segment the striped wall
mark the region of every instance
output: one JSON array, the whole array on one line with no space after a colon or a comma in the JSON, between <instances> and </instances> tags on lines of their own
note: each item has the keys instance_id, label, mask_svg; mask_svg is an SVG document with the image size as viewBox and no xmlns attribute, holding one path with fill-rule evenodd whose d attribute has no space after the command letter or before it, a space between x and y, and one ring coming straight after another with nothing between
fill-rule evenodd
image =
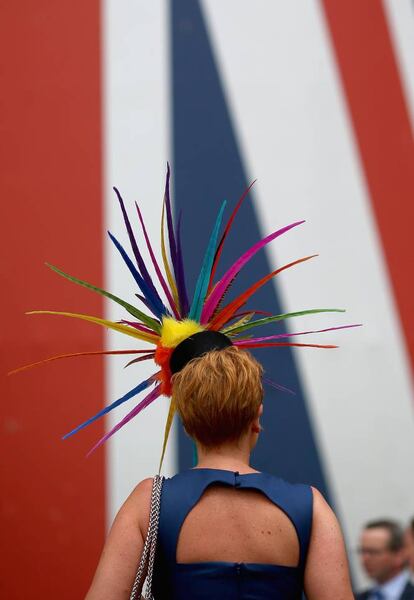
<instances>
[{"instance_id":1,"label":"striped wall","mask_svg":"<svg viewBox=\"0 0 414 600\"><path fill-rule=\"evenodd\" d=\"M126 243L112 186L120 188L134 222L134 201L139 202L156 248L159 244L159 221L166 161L172 163L175 210L184 209L183 236L190 282L194 281L216 212L223 198L234 204L248 182L258 179L238 218L223 259L226 265L258 238L296 219L307 219L305 224L270 245L240 277L240 289L246 288L258 274L312 252L321 256L285 273L263 289L255 304L264 310L297 310L322 306L347 307L346 316L302 318L286 324L289 331L363 321L362 329L328 334L314 339L340 344L338 351L271 349L257 354L269 375L296 391L295 397L266 391L264 432L253 459L256 467L319 486L334 505L344 528L357 586L363 583L354 551L360 526L367 519L384 516L406 519L413 514L414 481L411 464L414 447L412 367L414 353L410 242L414 180L414 7L410 0L331 1L197 0L31 3L23 0L1 7L0 24L3 49L1 130L3 243L1 267L5 323L0 334L3 370L64 351L128 348L128 341L73 320L23 315L25 309L46 308L123 318L115 307L57 277L44 266L45 260L134 302L132 283L106 235L108 229ZM146 368L123 370L124 360L88 358L53 364L2 380L1 474L5 492L0 501L2 536L0 596L10 598L83 597L95 567L105 532L117 510L136 482L157 469L167 404L161 399L87 460L83 456L103 431L121 418L122 411L63 443L59 435L133 387ZM168 448L164 471L169 475L192 464L191 447L178 426Z\"/></svg>"},{"instance_id":2,"label":"striped wall","mask_svg":"<svg viewBox=\"0 0 414 600\"><path fill-rule=\"evenodd\" d=\"M103 423L97 424L82 437L63 444L59 437L86 416L98 410L104 399L103 362L94 358L52 365L7 378L5 373L19 365L64 352L101 349L103 344L103 332L72 320L24 315L30 309L57 309L99 314L103 308L100 299L61 280L45 267L45 260L90 281L101 282L103 275L102 247L101 78L100 2L62 1L57 4L41 0L35 3L25 1L2 4L0 11L1 83L0 138L2 239L1 262L2 316L1 339L1 524L0 597L8 600L57 597L68 600L82 596L94 571L105 529L106 507L105 485L106 457L102 452L85 461L85 450L103 431Z\"/></svg>"}]
</instances>

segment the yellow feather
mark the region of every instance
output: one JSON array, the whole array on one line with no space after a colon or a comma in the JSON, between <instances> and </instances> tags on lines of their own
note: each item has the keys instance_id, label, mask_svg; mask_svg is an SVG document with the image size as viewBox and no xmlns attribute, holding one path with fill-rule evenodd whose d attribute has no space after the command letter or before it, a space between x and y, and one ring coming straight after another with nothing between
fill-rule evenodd
<instances>
[{"instance_id":1,"label":"yellow feather","mask_svg":"<svg viewBox=\"0 0 414 600\"><path fill-rule=\"evenodd\" d=\"M172 397L170 402L170 406L168 415L165 427L165 431L164 436L162 451L159 467L159 474L161 471L162 465L165 454L167 443L173 420L176 409L174 398Z\"/></svg>"},{"instance_id":2,"label":"yellow feather","mask_svg":"<svg viewBox=\"0 0 414 600\"><path fill-rule=\"evenodd\" d=\"M228 330L231 334L232 329L240 326L245 324L249 322L253 316L254 316L255 312L251 312L229 326L222 330L221 329L222 333L227 334Z\"/></svg>"},{"instance_id":3,"label":"yellow feather","mask_svg":"<svg viewBox=\"0 0 414 600\"><path fill-rule=\"evenodd\" d=\"M169 348L173 348L175 347L184 340L194 334L202 331L205 329L201 324L189 319L185 319L181 321L178 321L170 317L163 317L161 329L161 337L160 339L162 346Z\"/></svg>"},{"instance_id":4,"label":"yellow feather","mask_svg":"<svg viewBox=\"0 0 414 600\"><path fill-rule=\"evenodd\" d=\"M125 325L87 315L64 312L50 311L31 311L26 313L27 315L38 314L58 315L75 318L83 320L97 324L141 340L149 342L156 345L159 340L159 336L145 333L146 332L141 332Z\"/></svg>"}]
</instances>

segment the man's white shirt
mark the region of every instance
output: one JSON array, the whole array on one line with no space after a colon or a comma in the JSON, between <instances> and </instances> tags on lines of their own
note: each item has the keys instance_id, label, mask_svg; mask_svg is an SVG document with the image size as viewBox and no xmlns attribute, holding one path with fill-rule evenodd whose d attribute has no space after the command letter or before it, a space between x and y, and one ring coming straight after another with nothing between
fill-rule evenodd
<instances>
[{"instance_id":1,"label":"man's white shirt","mask_svg":"<svg viewBox=\"0 0 414 600\"><path fill-rule=\"evenodd\" d=\"M382 585L376 586L370 595L368 600L376 600L377 596L375 594L376 591L380 592L382 596L383 600L399 600L407 584L410 580L410 574L408 570L404 570L393 578Z\"/></svg>"}]
</instances>

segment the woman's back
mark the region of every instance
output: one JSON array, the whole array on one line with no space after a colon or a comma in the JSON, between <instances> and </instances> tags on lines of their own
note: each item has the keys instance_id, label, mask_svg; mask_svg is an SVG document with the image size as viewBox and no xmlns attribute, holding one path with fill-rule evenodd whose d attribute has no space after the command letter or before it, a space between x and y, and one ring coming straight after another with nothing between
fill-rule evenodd
<instances>
[{"instance_id":1,"label":"woman's back","mask_svg":"<svg viewBox=\"0 0 414 600\"><path fill-rule=\"evenodd\" d=\"M309 486L293 485L273 476L254 472L245 474L217 469L193 469L165 481L161 506L159 537L154 586L155 598L185 599L219 598L280 599L301 599L304 569L309 544L312 520L312 491Z\"/></svg>"},{"instance_id":2,"label":"woman's back","mask_svg":"<svg viewBox=\"0 0 414 600\"><path fill-rule=\"evenodd\" d=\"M202 562L215 560L219 556L222 561L233 562L256 562L289 566L297 566L299 559L299 543L294 525L286 514L258 490L219 486L215 485L207 488L200 500L187 516L181 528L176 553L178 563Z\"/></svg>"},{"instance_id":3,"label":"woman's back","mask_svg":"<svg viewBox=\"0 0 414 600\"><path fill-rule=\"evenodd\" d=\"M299 600L304 589L308 600L353 600L345 549L340 528L334 513L317 490L304 485L291 485L274 476L257 473L238 475L235 471L212 468L197 468L166 480L163 488L154 587L155 600L250 599ZM118 513L110 532L87 600L128 600L148 526L152 480L148 478L137 485ZM249 466L220 461L220 467L249 471ZM291 566L292 552L298 552L297 566ZM297 537L292 537L291 522ZM267 536L273 540L261 543Z\"/></svg>"}]
</instances>

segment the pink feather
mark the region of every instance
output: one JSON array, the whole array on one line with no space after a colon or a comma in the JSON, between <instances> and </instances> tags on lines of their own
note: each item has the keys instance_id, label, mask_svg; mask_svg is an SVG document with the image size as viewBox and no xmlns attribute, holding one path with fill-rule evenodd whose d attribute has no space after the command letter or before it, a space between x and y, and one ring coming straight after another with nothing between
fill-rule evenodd
<instances>
[{"instance_id":1,"label":"pink feather","mask_svg":"<svg viewBox=\"0 0 414 600\"><path fill-rule=\"evenodd\" d=\"M274 232L254 245L237 260L218 282L205 302L201 317L201 324L207 324L227 287L231 281L248 261L263 247L276 238L293 228L305 222L303 221L296 222L284 227Z\"/></svg>"},{"instance_id":2,"label":"pink feather","mask_svg":"<svg viewBox=\"0 0 414 600\"><path fill-rule=\"evenodd\" d=\"M116 425L95 444L92 448L87 454L87 458L100 446L104 443L114 434L144 409L161 395L160 385L158 385L136 406Z\"/></svg>"},{"instance_id":3,"label":"pink feather","mask_svg":"<svg viewBox=\"0 0 414 600\"><path fill-rule=\"evenodd\" d=\"M335 327L328 328L320 330L306 331L302 332L290 333L286 333L268 336L263 337L251 338L247 340L241 340L233 343L239 346L255 343L261 342L265 342L271 340L284 338L301 335L313 334L320 333L337 330L358 327L362 324L353 324L351 325L347 325Z\"/></svg>"}]
</instances>

